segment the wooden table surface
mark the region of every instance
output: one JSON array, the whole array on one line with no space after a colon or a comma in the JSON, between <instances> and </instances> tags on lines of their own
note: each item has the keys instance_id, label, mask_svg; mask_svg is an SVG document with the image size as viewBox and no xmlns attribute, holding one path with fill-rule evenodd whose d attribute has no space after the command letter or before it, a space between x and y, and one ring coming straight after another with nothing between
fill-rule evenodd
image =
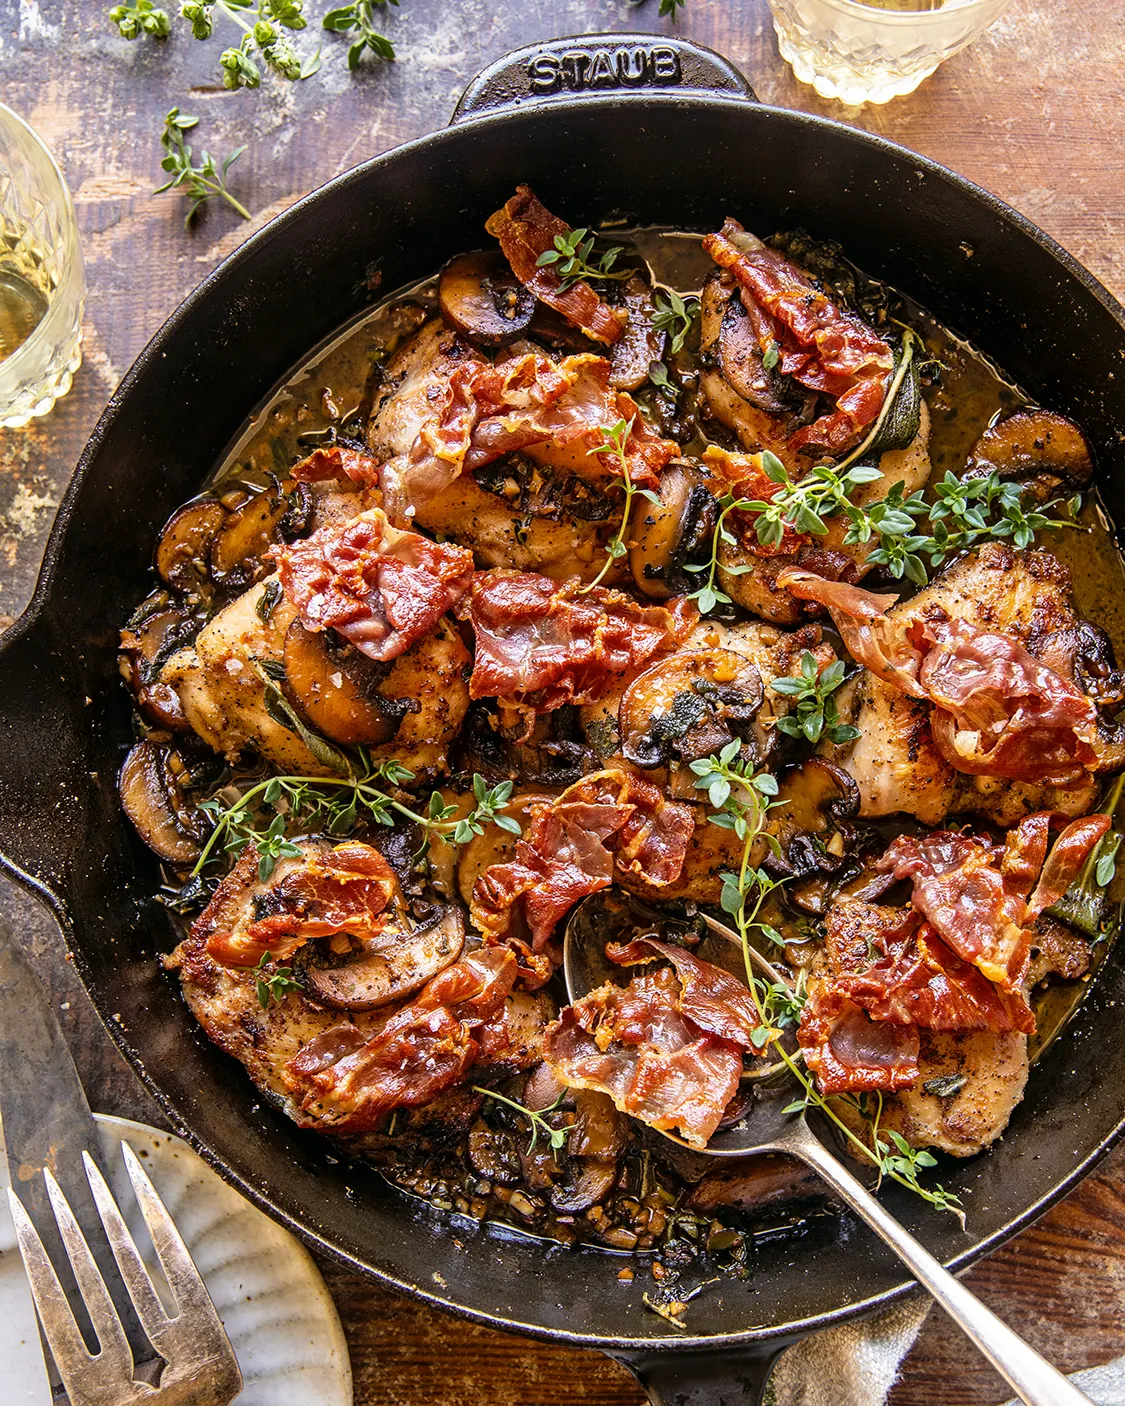
<instances>
[{"instance_id":1,"label":"wooden table surface","mask_svg":"<svg viewBox=\"0 0 1125 1406\"><path fill-rule=\"evenodd\" d=\"M30 595L54 510L79 452L108 397L142 346L189 290L254 229L309 190L371 155L444 124L467 78L504 50L545 37L603 30L669 31L651 0L407 0L384 17L400 59L347 74L343 40L324 35L322 73L295 87L266 79L258 92L226 93L214 80L220 43L194 44L182 29L166 44L122 42L105 18L109 0L0 0L0 98L33 123L58 156L74 194L89 279L84 363L71 394L52 414L26 431L0 431L0 629L18 615ZM765 0L688 0L676 31L716 48L743 69L765 101L837 116L902 142L985 185L1044 227L1122 298L1125 294L1125 33L1117 0L1018 0L983 40L951 61L914 94L884 107L844 111L796 82L777 54ZM634 1406L642 1397L625 1370L596 1354L549 1347L470 1326L399 1298L325 1262L350 1344L360 1406ZM973 1289L1065 1370L1105 1362L1125 1351L1125 1158L1120 1151L1058 1208L967 1276ZM29 900L5 884L0 903L39 957L94 1108L153 1121L157 1115L96 1019L66 961L52 924ZM217 152L249 142L231 184L255 213L252 225L216 208L185 235L179 197L149 195L159 180L158 134L165 111L175 104L202 117L201 144ZM898 1406L985 1406L1006 1399L1001 1382L936 1311L927 1323L891 1400ZM324 0L306 6L318 18Z\"/></svg>"}]
</instances>

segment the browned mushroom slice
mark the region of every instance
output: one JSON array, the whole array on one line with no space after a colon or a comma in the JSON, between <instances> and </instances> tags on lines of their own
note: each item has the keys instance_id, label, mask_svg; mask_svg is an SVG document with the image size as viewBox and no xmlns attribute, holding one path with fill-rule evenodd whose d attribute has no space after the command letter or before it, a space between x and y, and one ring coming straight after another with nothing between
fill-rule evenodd
<instances>
[{"instance_id":1,"label":"browned mushroom slice","mask_svg":"<svg viewBox=\"0 0 1125 1406\"><path fill-rule=\"evenodd\" d=\"M120 638L119 670L143 715L156 726L176 730L188 730L188 724L177 691L159 680L160 669L176 650L189 643L199 629L199 622L173 603L166 592L156 592L137 609Z\"/></svg>"},{"instance_id":2,"label":"browned mushroom slice","mask_svg":"<svg viewBox=\"0 0 1125 1406\"><path fill-rule=\"evenodd\" d=\"M256 493L230 514L225 524L214 540L211 552L211 569L214 580L221 584L249 585L268 571L269 565L261 559L269 547L281 540L281 527L284 519L291 513L292 505L277 483Z\"/></svg>"},{"instance_id":3,"label":"browned mushroom slice","mask_svg":"<svg viewBox=\"0 0 1125 1406\"><path fill-rule=\"evenodd\" d=\"M614 343L610 352L611 369L610 383L615 389L632 391L642 386L648 377L651 364L661 359L666 341L665 334L652 326L653 312L651 290L642 279L635 277L628 280L623 290L624 303L628 311L628 319L621 337Z\"/></svg>"},{"instance_id":4,"label":"browned mushroom slice","mask_svg":"<svg viewBox=\"0 0 1125 1406\"><path fill-rule=\"evenodd\" d=\"M721 323L718 341L719 364L726 381L736 393L757 408L771 414L786 414L792 409L783 396L776 374L766 368L757 334L739 296L736 292L727 300Z\"/></svg>"},{"instance_id":5,"label":"browned mushroom slice","mask_svg":"<svg viewBox=\"0 0 1125 1406\"><path fill-rule=\"evenodd\" d=\"M367 1011L410 995L459 958L464 942L465 931L461 908L451 905L439 908L425 922L414 924L398 912L381 932L338 953L334 948L349 943L346 934L308 946L301 961L308 996L331 1007L353 1011Z\"/></svg>"},{"instance_id":6,"label":"browned mushroom slice","mask_svg":"<svg viewBox=\"0 0 1125 1406\"><path fill-rule=\"evenodd\" d=\"M1093 472L1091 451L1083 433L1073 421L1052 412L1038 409L1018 411L988 428L972 448L968 465L969 472L984 473L994 470L1003 478L1027 477L1046 472L1073 486L1082 486L1089 482Z\"/></svg>"},{"instance_id":7,"label":"browned mushroom slice","mask_svg":"<svg viewBox=\"0 0 1125 1406\"><path fill-rule=\"evenodd\" d=\"M439 276L438 295L441 312L448 323L480 345L497 346L513 340L525 330L535 309L535 298L515 277L503 256L497 251L463 253L448 263Z\"/></svg>"},{"instance_id":8,"label":"browned mushroom slice","mask_svg":"<svg viewBox=\"0 0 1125 1406\"><path fill-rule=\"evenodd\" d=\"M735 738L745 740L764 698L762 679L756 666L737 652L723 649L678 653L649 667L629 684L621 699L618 718L623 754L633 764L648 768L693 760L715 754Z\"/></svg>"},{"instance_id":9,"label":"browned mushroom slice","mask_svg":"<svg viewBox=\"0 0 1125 1406\"><path fill-rule=\"evenodd\" d=\"M350 646L337 642L331 631L318 633L309 631L296 619L287 630L284 648L284 662L288 691L311 725L326 737L348 746L376 746L392 740L401 721L402 710L389 705L375 690L386 671Z\"/></svg>"},{"instance_id":10,"label":"browned mushroom slice","mask_svg":"<svg viewBox=\"0 0 1125 1406\"><path fill-rule=\"evenodd\" d=\"M850 822L859 814L860 796L855 782L843 769L823 758L813 757L797 771L788 774L781 782L776 836L781 856L766 859L769 867L790 877L785 893L791 902L811 913L823 914L840 885L858 875L860 866L855 860L856 830Z\"/></svg>"},{"instance_id":11,"label":"browned mushroom slice","mask_svg":"<svg viewBox=\"0 0 1125 1406\"><path fill-rule=\"evenodd\" d=\"M168 584L186 592L197 591L208 582L212 545L217 534L226 521L227 512L215 498L204 498L187 504L175 512L162 531L156 551L155 566L160 577Z\"/></svg>"},{"instance_id":12,"label":"browned mushroom slice","mask_svg":"<svg viewBox=\"0 0 1125 1406\"><path fill-rule=\"evenodd\" d=\"M159 858L172 864L189 864L198 857L203 837L203 825L197 812L186 804L181 789L170 768L170 753L147 740L136 744L128 755L119 775L118 785L123 808L140 836Z\"/></svg>"},{"instance_id":13,"label":"browned mushroom slice","mask_svg":"<svg viewBox=\"0 0 1125 1406\"><path fill-rule=\"evenodd\" d=\"M646 503L632 534L629 561L634 583L645 595L661 600L697 586L684 572L684 564L711 542L717 510L716 499L708 486L709 479L700 470L684 462L674 461L660 478L660 505Z\"/></svg>"}]
</instances>

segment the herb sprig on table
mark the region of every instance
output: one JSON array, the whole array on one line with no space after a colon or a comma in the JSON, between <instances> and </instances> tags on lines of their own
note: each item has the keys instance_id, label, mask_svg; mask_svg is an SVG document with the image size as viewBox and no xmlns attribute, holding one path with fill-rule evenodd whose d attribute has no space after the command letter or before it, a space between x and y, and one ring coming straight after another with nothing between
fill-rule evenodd
<instances>
[{"instance_id":1,"label":"herb sprig on table","mask_svg":"<svg viewBox=\"0 0 1125 1406\"><path fill-rule=\"evenodd\" d=\"M181 113L178 108L172 108L166 116L161 142L165 155L161 163L163 170L169 174L169 179L152 193L157 194L175 188L182 188L189 197L190 205L184 222L186 228L204 203L215 198L223 199L245 219L251 219L250 213L229 190L226 183L230 168L245 150L245 146L236 148L217 165L208 151L203 151L197 164L193 163L193 149L186 143L185 134L198 124L198 118Z\"/></svg>"}]
</instances>

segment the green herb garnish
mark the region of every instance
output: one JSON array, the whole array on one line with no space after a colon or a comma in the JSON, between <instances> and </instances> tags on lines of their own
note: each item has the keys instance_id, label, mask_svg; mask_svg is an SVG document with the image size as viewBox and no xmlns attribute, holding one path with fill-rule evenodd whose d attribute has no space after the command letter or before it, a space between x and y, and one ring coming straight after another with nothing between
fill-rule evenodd
<instances>
[{"instance_id":1,"label":"green herb garnish","mask_svg":"<svg viewBox=\"0 0 1125 1406\"><path fill-rule=\"evenodd\" d=\"M686 299L674 290L657 289L654 296L654 312L650 322L656 330L665 332L669 339L669 352L674 355L680 351L699 313L699 301L694 298Z\"/></svg>"},{"instance_id":2,"label":"green herb garnish","mask_svg":"<svg viewBox=\"0 0 1125 1406\"><path fill-rule=\"evenodd\" d=\"M359 766L347 777L273 776L255 784L227 808L215 799L202 802L200 808L214 820L214 827L191 873L200 874L219 846L231 854L240 852L251 842L259 853L259 874L264 881L271 875L279 857L300 852L287 837L298 823L306 832L313 827L335 837L349 834L361 816L375 824L391 827L399 816L421 826L427 839L464 846L490 823L514 835L521 831L514 817L503 814L511 798L514 783L505 780L490 788L478 774L471 781L476 804L467 816L454 819L458 806L445 804L438 793L431 794L426 813L419 813L383 786L398 787L414 778L414 773L395 760L373 763L365 749L358 749ZM255 819L264 807L276 812L263 830Z\"/></svg>"},{"instance_id":3,"label":"green herb garnish","mask_svg":"<svg viewBox=\"0 0 1125 1406\"><path fill-rule=\"evenodd\" d=\"M625 539L630 520L633 498L639 494L655 505L660 506L660 498L651 490L637 487L632 480L628 457L628 447L632 432L632 424L621 418L612 427L602 426L598 428L602 438L601 445L589 452L593 454L608 453L616 460L620 473L611 486L619 487L625 495L621 521L616 533L606 548L606 558L595 578L579 592L587 593L599 585L615 561L626 555L627 548Z\"/></svg>"},{"instance_id":4,"label":"green herb garnish","mask_svg":"<svg viewBox=\"0 0 1125 1406\"><path fill-rule=\"evenodd\" d=\"M595 262L591 262L595 241L587 228L580 228L554 236L552 248L544 251L537 259L537 267L550 267L559 276L562 290L584 279L621 280L631 277L635 269L614 269L615 263L624 250L621 246L612 247L603 253Z\"/></svg>"},{"instance_id":5,"label":"green herb garnish","mask_svg":"<svg viewBox=\"0 0 1125 1406\"><path fill-rule=\"evenodd\" d=\"M777 730L795 738L804 738L815 745L824 734L833 744L840 745L858 738L860 734L856 727L840 722L834 692L844 683L845 667L844 661L836 660L820 674L814 654L806 650L801 657L799 676L775 678L769 686L774 692L796 699L795 713L776 718Z\"/></svg>"},{"instance_id":6,"label":"green herb garnish","mask_svg":"<svg viewBox=\"0 0 1125 1406\"><path fill-rule=\"evenodd\" d=\"M268 1010L271 1004L281 1002L289 993L303 990L301 983L294 978L292 967L282 966L270 973L265 970L266 964L273 960L270 952L265 952L254 969L256 976L255 988L258 1001L263 1010Z\"/></svg>"},{"instance_id":7,"label":"green herb garnish","mask_svg":"<svg viewBox=\"0 0 1125 1406\"><path fill-rule=\"evenodd\" d=\"M528 1119L531 1127L531 1138L525 1154L529 1155L534 1151L540 1134L546 1137L552 1150L557 1151L564 1146L569 1135L575 1131L575 1124L557 1129L547 1122L545 1115L556 1110L565 1094L565 1090L561 1092L555 1102L545 1109L540 1111L531 1110L522 1104L495 1091L484 1087L473 1085L474 1091L499 1102L509 1107Z\"/></svg>"}]
</instances>

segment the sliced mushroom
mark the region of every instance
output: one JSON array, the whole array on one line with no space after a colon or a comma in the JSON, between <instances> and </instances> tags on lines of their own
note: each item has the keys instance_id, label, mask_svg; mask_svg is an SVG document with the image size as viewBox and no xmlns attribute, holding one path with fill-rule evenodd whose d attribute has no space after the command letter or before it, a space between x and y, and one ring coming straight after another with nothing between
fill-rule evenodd
<instances>
[{"instance_id":1,"label":"sliced mushroom","mask_svg":"<svg viewBox=\"0 0 1125 1406\"><path fill-rule=\"evenodd\" d=\"M506 261L498 251L463 253L448 263L439 276L438 295L441 312L448 323L480 345L497 346L513 340L527 328L535 308L535 298L515 277Z\"/></svg>"},{"instance_id":2,"label":"sliced mushroom","mask_svg":"<svg viewBox=\"0 0 1125 1406\"><path fill-rule=\"evenodd\" d=\"M752 321L736 291L727 299L718 337L718 354L720 368L731 389L756 408L771 414L786 414L792 409L784 394L785 388L777 374L765 366L761 346Z\"/></svg>"},{"instance_id":3,"label":"sliced mushroom","mask_svg":"<svg viewBox=\"0 0 1125 1406\"><path fill-rule=\"evenodd\" d=\"M520 1161L515 1140L508 1130L489 1126L483 1119L478 1119L470 1130L468 1142L469 1159L475 1171L492 1182L507 1184L517 1182L520 1177Z\"/></svg>"},{"instance_id":4,"label":"sliced mushroom","mask_svg":"<svg viewBox=\"0 0 1125 1406\"><path fill-rule=\"evenodd\" d=\"M1061 482L1080 487L1089 483L1093 473L1093 461L1089 445L1082 432L1074 422L1060 415L1040 409L1018 411L988 428L974 446L968 462L968 474L982 474L995 470L1003 478L1024 478L1046 473Z\"/></svg>"},{"instance_id":5,"label":"sliced mushroom","mask_svg":"<svg viewBox=\"0 0 1125 1406\"><path fill-rule=\"evenodd\" d=\"M683 566L711 545L718 505L706 475L686 462L674 461L661 477L659 505L645 503L645 511L633 530L629 559L633 580L640 591L656 599L666 599L689 588Z\"/></svg>"},{"instance_id":6,"label":"sliced mushroom","mask_svg":"<svg viewBox=\"0 0 1125 1406\"><path fill-rule=\"evenodd\" d=\"M167 584L189 593L198 591L208 583L213 541L226 521L228 513L216 499L208 497L187 504L174 513L162 531L155 554L155 566L159 575Z\"/></svg>"},{"instance_id":7,"label":"sliced mushroom","mask_svg":"<svg viewBox=\"0 0 1125 1406\"><path fill-rule=\"evenodd\" d=\"M838 887L855 877L860 867L855 856L857 829L850 823L859 813L860 798L857 784L843 769L822 758L813 757L782 780L778 797L782 801L776 835L781 854L767 856L764 866L791 879L785 890L787 899L809 913L822 914Z\"/></svg>"},{"instance_id":8,"label":"sliced mushroom","mask_svg":"<svg viewBox=\"0 0 1125 1406\"><path fill-rule=\"evenodd\" d=\"M456 905L441 906L424 922L415 924L398 911L379 934L338 952L333 948L345 945L346 934L308 946L301 961L307 993L312 998L335 1008L353 1011L368 1011L411 994L457 959L463 947L465 931L461 908Z\"/></svg>"},{"instance_id":9,"label":"sliced mushroom","mask_svg":"<svg viewBox=\"0 0 1125 1406\"><path fill-rule=\"evenodd\" d=\"M176 730L188 730L188 725L179 696L171 686L161 682L159 676L164 663L180 648L190 643L200 628L199 620L175 605L165 591L150 596L134 614L120 638L119 670L143 715L156 726Z\"/></svg>"},{"instance_id":10,"label":"sliced mushroom","mask_svg":"<svg viewBox=\"0 0 1125 1406\"><path fill-rule=\"evenodd\" d=\"M613 345L610 353L611 366L610 383L616 389L630 391L637 389L647 381L651 364L662 358L667 336L652 326L653 307L650 287L641 279L635 276L627 281L622 291L624 303L628 311L628 317L623 334Z\"/></svg>"},{"instance_id":11,"label":"sliced mushroom","mask_svg":"<svg viewBox=\"0 0 1125 1406\"><path fill-rule=\"evenodd\" d=\"M224 526L214 539L211 551L211 569L214 580L223 585L249 585L266 573L268 566L262 559L267 549L281 539L281 526L293 506L276 482L269 487L256 493L230 514Z\"/></svg>"},{"instance_id":12,"label":"sliced mushroom","mask_svg":"<svg viewBox=\"0 0 1125 1406\"><path fill-rule=\"evenodd\" d=\"M784 1204L813 1199L824 1195L824 1186L817 1176L801 1163L789 1157L768 1155L739 1161L735 1164L711 1170L693 1189L687 1199L690 1209L709 1214L722 1207L731 1207L746 1212L759 1212Z\"/></svg>"},{"instance_id":13,"label":"sliced mushroom","mask_svg":"<svg viewBox=\"0 0 1125 1406\"><path fill-rule=\"evenodd\" d=\"M716 753L736 738L745 741L765 695L759 670L747 658L729 649L715 649L707 651L677 653L649 667L634 679L622 695L618 717L623 755L633 764L648 768L690 761Z\"/></svg>"},{"instance_id":14,"label":"sliced mushroom","mask_svg":"<svg viewBox=\"0 0 1125 1406\"><path fill-rule=\"evenodd\" d=\"M393 739L404 715L403 709L380 695L375 688L388 671L340 640L332 631L314 632L307 630L298 619L293 621L285 635L284 660L288 693L316 730L332 740L348 746L378 746Z\"/></svg>"},{"instance_id":15,"label":"sliced mushroom","mask_svg":"<svg viewBox=\"0 0 1125 1406\"><path fill-rule=\"evenodd\" d=\"M198 857L205 829L198 812L188 805L170 766L170 759L174 754L146 739L135 745L128 755L119 773L118 786L123 808L140 836L160 859L173 864L190 864Z\"/></svg>"}]
</instances>

